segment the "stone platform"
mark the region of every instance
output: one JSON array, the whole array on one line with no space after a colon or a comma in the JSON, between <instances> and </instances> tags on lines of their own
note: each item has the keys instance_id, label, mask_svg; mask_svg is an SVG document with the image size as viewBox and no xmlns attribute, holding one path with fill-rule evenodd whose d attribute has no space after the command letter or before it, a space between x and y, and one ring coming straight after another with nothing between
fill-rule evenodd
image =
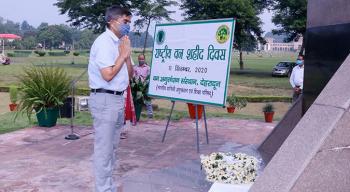
<instances>
[{"instance_id":1,"label":"stone platform","mask_svg":"<svg viewBox=\"0 0 350 192\"><path fill-rule=\"evenodd\" d=\"M63 138L69 133L70 127L59 125L52 128L46 128L32 127L11 133L0 135L0 192L7 192L82 192L93 191L92 159L93 145L93 128L80 126L74 128L81 135L81 139L74 141L68 141ZM188 118L180 121L172 122L169 127L165 143L160 143L166 122L152 120L140 122L137 126L128 129L128 138L121 141L118 152L119 166L114 172L116 181L122 192L205 192L209 190L211 184L205 180L205 175L201 169L199 155L196 151L195 134L195 123ZM204 123L200 123L200 142L201 154L206 154L218 151L229 152L227 151L238 152L255 153L256 148L270 132L276 124L266 123L259 121L209 118L208 125L210 145L206 145L205 138Z\"/></svg>"}]
</instances>

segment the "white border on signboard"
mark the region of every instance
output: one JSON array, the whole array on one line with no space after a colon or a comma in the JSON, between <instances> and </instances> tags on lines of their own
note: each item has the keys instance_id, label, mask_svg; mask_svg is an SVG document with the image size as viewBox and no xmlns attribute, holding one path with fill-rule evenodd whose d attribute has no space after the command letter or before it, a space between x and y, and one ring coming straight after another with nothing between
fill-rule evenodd
<instances>
[{"instance_id":1,"label":"white border on signboard","mask_svg":"<svg viewBox=\"0 0 350 192\"><path fill-rule=\"evenodd\" d=\"M157 27L165 26L182 25L190 25L208 23L233 22L232 23L232 25L230 37L230 41L229 56L226 74L226 80L225 85L224 98L222 104L206 102L193 100L171 97L156 95L151 94L147 93L149 96L157 98L161 98L170 100L175 101L181 101L191 103L199 104L212 105L217 106L224 107L226 103L227 91L228 83L229 79L231 62L232 48L234 34L235 28L235 21L237 21L233 18L225 18L227 19L222 19L204 20L190 21L174 23L158 24L156 24L154 32L154 38L156 38L156 35ZM151 59L151 71L150 76L152 76L152 66L153 54L156 41L155 39L154 41Z\"/></svg>"}]
</instances>

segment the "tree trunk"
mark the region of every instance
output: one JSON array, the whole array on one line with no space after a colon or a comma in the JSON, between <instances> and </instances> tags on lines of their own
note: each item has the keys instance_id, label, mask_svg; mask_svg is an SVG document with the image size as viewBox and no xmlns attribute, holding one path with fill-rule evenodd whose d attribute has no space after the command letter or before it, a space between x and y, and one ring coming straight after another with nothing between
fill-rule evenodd
<instances>
[{"instance_id":1,"label":"tree trunk","mask_svg":"<svg viewBox=\"0 0 350 192\"><path fill-rule=\"evenodd\" d=\"M143 51L143 55L145 55L145 51L147 43L148 36L148 32L150 24L151 18L149 18L148 21L146 32L146 37L145 38Z\"/></svg>"},{"instance_id":2,"label":"tree trunk","mask_svg":"<svg viewBox=\"0 0 350 192\"><path fill-rule=\"evenodd\" d=\"M242 53L242 49L240 49L239 52L239 60L240 70L243 70L244 69L244 65L242 55L243 51Z\"/></svg>"},{"instance_id":3,"label":"tree trunk","mask_svg":"<svg viewBox=\"0 0 350 192\"><path fill-rule=\"evenodd\" d=\"M303 35L303 39L301 48L299 52L299 55L304 55L305 43L305 32Z\"/></svg>"}]
</instances>

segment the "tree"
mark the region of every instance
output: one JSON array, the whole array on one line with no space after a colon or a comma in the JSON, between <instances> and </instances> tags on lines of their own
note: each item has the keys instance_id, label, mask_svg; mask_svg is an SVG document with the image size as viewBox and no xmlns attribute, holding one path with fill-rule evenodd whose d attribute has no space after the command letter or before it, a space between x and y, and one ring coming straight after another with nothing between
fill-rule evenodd
<instances>
[{"instance_id":1,"label":"tree","mask_svg":"<svg viewBox=\"0 0 350 192\"><path fill-rule=\"evenodd\" d=\"M77 42L79 48L84 49L89 49L93 43L96 38L97 35L92 32L91 30L87 29L86 29L81 32L80 37Z\"/></svg>"},{"instance_id":2,"label":"tree","mask_svg":"<svg viewBox=\"0 0 350 192\"><path fill-rule=\"evenodd\" d=\"M25 19L21 24L21 28L20 26L21 31L26 31L35 30L35 28L29 24Z\"/></svg>"},{"instance_id":3,"label":"tree","mask_svg":"<svg viewBox=\"0 0 350 192\"><path fill-rule=\"evenodd\" d=\"M105 29L106 23L104 17L106 8L113 5L118 5L130 8L132 1L115 0L100 0L96 1L88 0L58 0L58 2L54 4L59 8L61 14L67 14L69 18L68 22L71 22L73 26L78 27L92 29L96 33L102 33ZM140 0L135 1L132 2L138 3L144 2Z\"/></svg>"},{"instance_id":4,"label":"tree","mask_svg":"<svg viewBox=\"0 0 350 192\"><path fill-rule=\"evenodd\" d=\"M31 26L27 21L23 21L20 26L20 28L21 32L20 32L23 38L30 37L30 36L34 36L36 35L36 31L35 27Z\"/></svg>"},{"instance_id":5,"label":"tree","mask_svg":"<svg viewBox=\"0 0 350 192\"><path fill-rule=\"evenodd\" d=\"M29 36L24 38L20 41L14 41L13 44L16 48L17 49L32 49L36 47L36 38L33 36Z\"/></svg>"},{"instance_id":6,"label":"tree","mask_svg":"<svg viewBox=\"0 0 350 192\"><path fill-rule=\"evenodd\" d=\"M11 33L19 35L20 33L20 24L9 20L6 20L0 17L0 33Z\"/></svg>"},{"instance_id":7,"label":"tree","mask_svg":"<svg viewBox=\"0 0 350 192\"><path fill-rule=\"evenodd\" d=\"M48 26L43 28L38 32L37 37L38 42L39 42L43 43L46 47L50 47L50 48L54 47L58 47L63 40L64 38L64 34L63 34L60 26L58 25L50 25Z\"/></svg>"},{"instance_id":8,"label":"tree","mask_svg":"<svg viewBox=\"0 0 350 192\"><path fill-rule=\"evenodd\" d=\"M131 32L129 35L129 37L131 41L131 45L132 47L143 48L146 36L147 36L149 40L147 42L146 47L152 47L154 42L153 39L153 37L149 34L146 35L146 32L141 32L137 33L135 32Z\"/></svg>"},{"instance_id":9,"label":"tree","mask_svg":"<svg viewBox=\"0 0 350 192\"><path fill-rule=\"evenodd\" d=\"M242 71L244 67L242 52L245 47L253 42L259 41L264 43L264 39L262 37L263 32L261 28L262 23L258 15L263 9L267 5L265 0L224 0L220 1L214 0L182 0L183 4L182 3L181 7L185 12L186 18L187 20L210 19L225 18L229 18L231 17L236 18L235 35L235 43L234 41L235 48L239 50L239 56L240 60L239 64Z\"/></svg>"},{"instance_id":10,"label":"tree","mask_svg":"<svg viewBox=\"0 0 350 192\"><path fill-rule=\"evenodd\" d=\"M136 16L141 17L135 21L135 26L138 30L139 32L146 24L146 30L145 32L146 36L144 40L143 49L143 53L144 55L145 51L147 45L148 35L149 28L151 21L160 21L164 19L168 21L172 21L174 20L170 18L170 14L176 12L174 11L170 11L166 9L167 7L174 6L178 4L176 1L168 0L157 0L153 1L144 1L137 6L138 12L137 10Z\"/></svg>"},{"instance_id":11,"label":"tree","mask_svg":"<svg viewBox=\"0 0 350 192\"><path fill-rule=\"evenodd\" d=\"M49 24L45 22L43 22L38 26L37 30L39 31L49 26Z\"/></svg>"},{"instance_id":12,"label":"tree","mask_svg":"<svg viewBox=\"0 0 350 192\"><path fill-rule=\"evenodd\" d=\"M272 20L272 22L280 28L273 30L273 34L286 34L287 36L286 41L298 40L298 38L303 37L303 41L301 49L299 53L300 55L304 53L306 25L307 17L307 0L295 0L291 1L281 0L275 0L271 7L275 11Z\"/></svg>"}]
</instances>

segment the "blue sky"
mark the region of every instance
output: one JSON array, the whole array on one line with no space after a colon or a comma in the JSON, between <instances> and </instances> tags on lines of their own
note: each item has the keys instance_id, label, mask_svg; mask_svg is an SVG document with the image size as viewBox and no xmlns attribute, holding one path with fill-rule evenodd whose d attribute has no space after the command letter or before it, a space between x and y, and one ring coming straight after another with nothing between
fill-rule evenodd
<instances>
[{"instance_id":1,"label":"blue sky","mask_svg":"<svg viewBox=\"0 0 350 192\"><path fill-rule=\"evenodd\" d=\"M25 20L30 24L36 27L42 22L46 22L50 24L70 24L65 22L69 19L66 15L60 15L57 7L52 4L58 1L54 0L0 0L0 16L6 19L11 20L15 22L21 22ZM266 32L272 31L270 30L276 27L274 25L271 21L272 13L266 12L261 15L262 21L264 22L263 29ZM172 14L172 18L178 21L182 21L181 11L177 10L176 14ZM150 27L151 31L151 35L154 28L154 25Z\"/></svg>"}]
</instances>

